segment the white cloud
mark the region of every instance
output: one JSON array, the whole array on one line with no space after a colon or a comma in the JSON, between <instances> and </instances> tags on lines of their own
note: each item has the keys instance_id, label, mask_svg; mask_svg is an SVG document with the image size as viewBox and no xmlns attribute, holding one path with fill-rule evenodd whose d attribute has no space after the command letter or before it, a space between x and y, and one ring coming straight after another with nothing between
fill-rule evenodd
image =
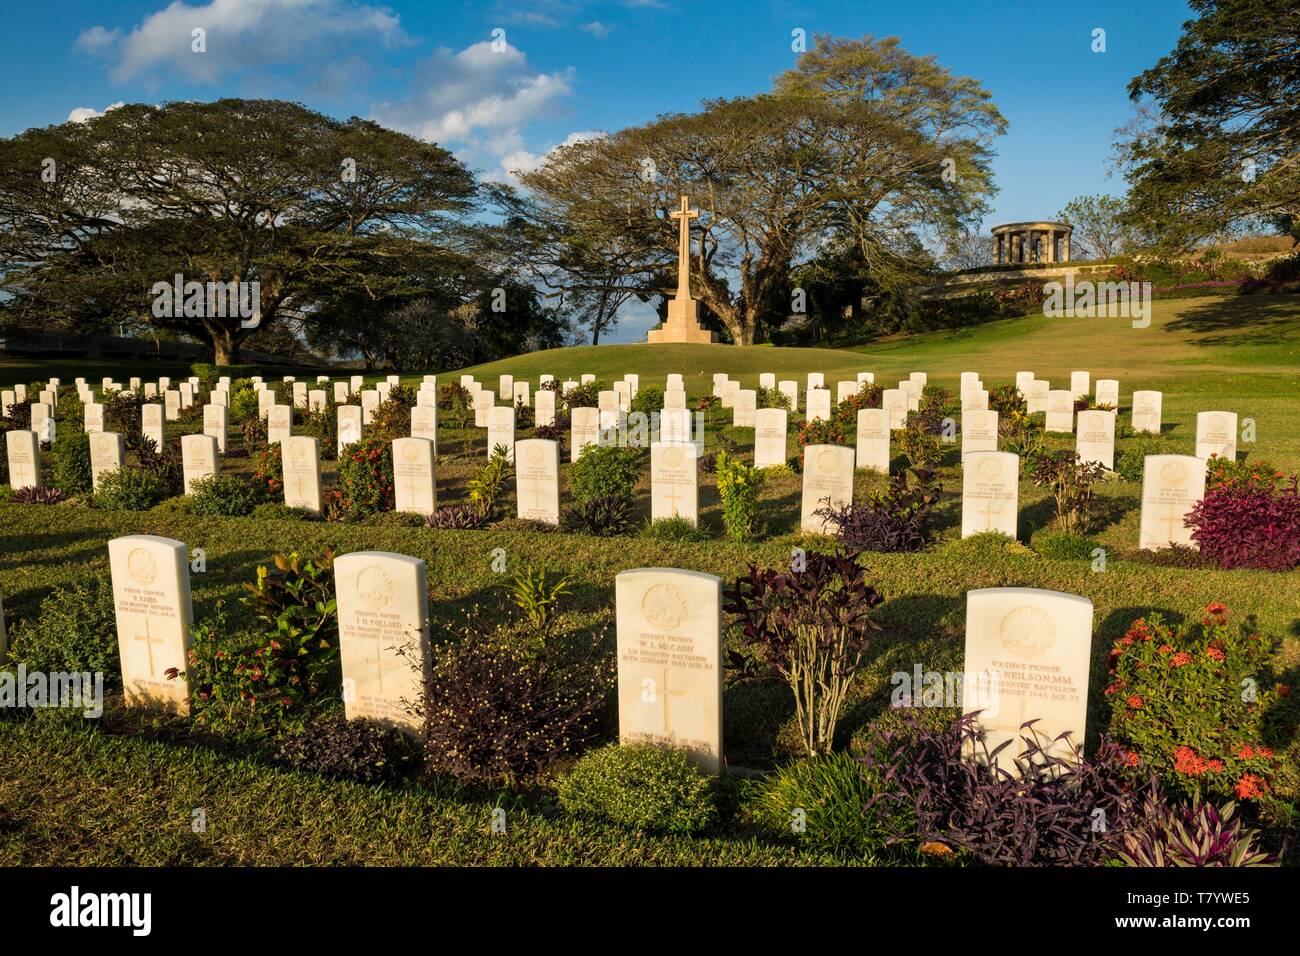
<instances>
[{"instance_id":1,"label":"white cloud","mask_svg":"<svg viewBox=\"0 0 1300 956\"><path fill-rule=\"evenodd\" d=\"M113 79L124 83L141 77L156 81L170 75L201 84L225 80L231 72L279 66L307 68L333 60L342 45L350 51L369 41L391 47L410 43L396 15L380 7L350 4L344 0L214 0L204 5L192 5L176 0L167 7L149 15L127 33L96 26L82 32L76 43L77 48L109 59ZM192 48L194 30L205 30L206 52L195 52Z\"/></svg>"},{"instance_id":2,"label":"white cloud","mask_svg":"<svg viewBox=\"0 0 1300 956\"><path fill-rule=\"evenodd\" d=\"M599 38L605 38L610 34L611 28L598 20L584 24L579 28Z\"/></svg>"},{"instance_id":3,"label":"white cloud","mask_svg":"<svg viewBox=\"0 0 1300 956\"><path fill-rule=\"evenodd\" d=\"M124 102L120 101L107 106L103 111L99 111L91 107L80 107L72 109L67 118L67 122L82 123L99 116L124 105Z\"/></svg>"},{"instance_id":4,"label":"white cloud","mask_svg":"<svg viewBox=\"0 0 1300 956\"><path fill-rule=\"evenodd\" d=\"M598 130L573 131L562 142L539 155L522 148L522 144L517 148L505 153L501 158L499 171L487 173L484 178L497 181L517 183L517 174L532 171L541 167L549 156L557 149L580 142L601 138L608 134Z\"/></svg>"}]
</instances>

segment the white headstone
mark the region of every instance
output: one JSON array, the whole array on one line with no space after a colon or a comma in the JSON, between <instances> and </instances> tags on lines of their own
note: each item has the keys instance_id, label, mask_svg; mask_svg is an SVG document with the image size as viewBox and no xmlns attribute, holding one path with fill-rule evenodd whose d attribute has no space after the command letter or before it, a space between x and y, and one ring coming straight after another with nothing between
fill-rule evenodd
<instances>
[{"instance_id":1,"label":"white headstone","mask_svg":"<svg viewBox=\"0 0 1300 956\"><path fill-rule=\"evenodd\" d=\"M40 446L36 432L29 430L14 430L4 433L10 485L13 490L31 487L42 488Z\"/></svg>"},{"instance_id":2,"label":"white headstone","mask_svg":"<svg viewBox=\"0 0 1300 956\"><path fill-rule=\"evenodd\" d=\"M909 404L908 394L902 389L883 389L880 407L887 413L890 428L896 431L905 427Z\"/></svg>"},{"instance_id":3,"label":"white headstone","mask_svg":"<svg viewBox=\"0 0 1300 956\"><path fill-rule=\"evenodd\" d=\"M109 555L121 671L125 700L127 706L160 706L181 714L189 712L187 680L180 674L188 670L187 654L191 641L190 628L192 621L188 557L184 542L151 535L131 535L109 541ZM179 676L169 679L168 672L175 671Z\"/></svg>"},{"instance_id":4,"label":"white headstone","mask_svg":"<svg viewBox=\"0 0 1300 956\"><path fill-rule=\"evenodd\" d=\"M837 508L852 502L853 495L853 476L856 456L855 449L836 445L809 445L804 448L801 514L801 530L827 534L826 521L815 513L826 507Z\"/></svg>"},{"instance_id":5,"label":"white headstone","mask_svg":"<svg viewBox=\"0 0 1300 956\"><path fill-rule=\"evenodd\" d=\"M219 474L219 459L216 439L209 435L193 434L183 436L181 440L185 495L194 494L193 485L197 480Z\"/></svg>"},{"instance_id":6,"label":"white headstone","mask_svg":"<svg viewBox=\"0 0 1300 956\"><path fill-rule=\"evenodd\" d=\"M349 390L348 383L344 382L335 382L333 388L335 404L345 404L349 399Z\"/></svg>"},{"instance_id":7,"label":"white headstone","mask_svg":"<svg viewBox=\"0 0 1300 956\"><path fill-rule=\"evenodd\" d=\"M534 396L534 411L536 427L547 427L554 424L556 413L556 392L549 389L539 389Z\"/></svg>"},{"instance_id":8,"label":"white headstone","mask_svg":"<svg viewBox=\"0 0 1300 956\"><path fill-rule=\"evenodd\" d=\"M354 552L334 559L345 714L348 719L366 718L380 721L418 734L422 722L410 712L421 700L428 666L429 634L425 562L417 558L385 552Z\"/></svg>"},{"instance_id":9,"label":"white headstone","mask_svg":"<svg viewBox=\"0 0 1300 956\"><path fill-rule=\"evenodd\" d=\"M371 424L374 412L381 403L381 397L379 391L372 389L361 391L361 404L363 424Z\"/></svg>"},{"instance_id":10,"label":"white headstone","mask_svg":"<svg viewBox=\"0 0 1300 956\"><path fill-rule=\"evenodd\" d=\"M1212 455L1235 463L1237 447L1237 423L1238 417L1236 413L1223 411L1206 411L1198 413L1195 451L1196 457L1209 459Z\"/></svg>"},{"instance_id":11,"label":"white headstone","mask_svg":"<svg viewBox=\"0 0 1300 956\"><path fill-rule=\"evenodd\" d=\"M267 441L271 446L290 436L292 432L292 408L287 405L276 405L269 407L267 419Z\"/></svg>"},{"instance_id":12,"label":"white headstone","mask_svg":"<svg viewBox=\"0 0 1300 956\"><path fill-rule=\"evenodd\" d=\"M824 374L820 372L812 372L807 374L806 383L806 390L811 390L815 388L820 388L824 387Z\"/></svg>"},{"instance_id":13,"label":"white headstone","mask_svg":"<svg viewBox=\"0 0 1300 956\"><path fill-rule=\"evenodd\" d=\"M778 389L786 398L789 403L789 410L792 412L797 412L799 408L798 395L798 386L796 381L792 380L781 380L778 384Z\"/></svg>"},{"instance_id":14,"label":"white headstone","mask_svg":"<svg viewBox=\"0 0 1300 956\"><path fill-rule=\"evenodd\" d=\"M962 390L961 397L961 409L964 414L969 411L988 411L988 391L980 388L970 388Z\"/></svg>"},{"instance_id":15,"label":"white headstone","mask_svg":"<svg viewBox=\"0 0 1300 956\"><path fill-rule=\"evenodd\" d=\"M755 436L754 467L761 468L783 465L787 462L787 444L788 414L785 409L775 408L766 408L755 411Z\"/></svg>"},{"instance_id":16,"label":"white headstone","mask_svg":"<svg viewBox=\"0 0 1300 956\"><path fill-rule=\"evenodd\" d=\"M597 444L599 439L599 410L591 407L574 407L571 411L571 432L570 447L571 461L576 461L586 446Z\"/></svg>"},{"instance_id":17,"label":"white headstone","mask_svg":"<svg viewBox=\"0 0 1300 956\"><path fill-rule=\"evenodd\" d=\"M998 443L999 413L995 410L986 409L963 412L961 423L962 447L962 455L976 451L996 451Z\"/></svg>"},{"instance_id":18,"label":"white headstone","mask_svg":"<svg viewBox=\"0 0 1300 956\"><path fill-rule=\"evenodd\" d=\"M92 478L92 489L97 490L100 478L104 474L121 469L124 461L124 444L122 436L117 433L99 431L89 435L89 447Z\"/></svg>"},{"instance_id":19,"label":"white headstone","mask_svg":"<svg viewBox=\"0 0 1300 956\"><path fill-rule=\"evenodd\" d=\"M163 393L166 420L173 421L179 417L180 407L180 393L176 390L166 389Z\"/></svg>"},{"instance_id":20,"label":"white headstone","mask_svg":"<svg viewBox=\"0 0 1300 956\"><path fill-rule=\"evenodd\" d=\"M320 514L322 501L319 439L309 436L291 436L282 440L281 444L284 503L287 507L301 509Z\"/></svg>"},{"instance_id":21,"label":"white headstone","mask_svg":"<svg viewBox=\"0 0 1300 956\"><path fill-rule=\"evenodd\" d=\"M776 389L776 378L775 373L768 372L760 373L759 380L759 387L767 389Z\"/></svg>"},{"instance_id":22,"label":"white headstone","mask_svg":"<svg viewBox=\"0 0 1300 956\"><path fill-rule=\"evenodd\" d=\"M146 404L141 406L141 426L142 436L153 441L156 450L161 451L164 441L164 429L163 408L157 404Z\"/></svg>"},{"instance_id":23,"label":"white headstone","mask_svg":"<svg viewBox=\"0 0 1300 956\"><path fill-rule=\"evenodd\" d=\"M392 452L394 475L395 510L399 512L412 513L428 516L436 512L436 503L435 445L428 438L413 437L395 439L392 444Z\"/></svg>"},{"instance_id":24,"label":"white headstone","mask_svg":"<svg viewBox=\"0 0 1300 956\"><path fill-rule=\"evenodd\" d=\"M733 409L733 427L754 428L757 408L757 391L750 389L739 389L735 394Z\"/></svg>"},{"instance_id":25,"label":"white headstone","mask_svg":"<svg viewBox=\"0 0 1300 956\"><path fill-rule=\"evenodd\" d=\"M224 455L227 449L228 411L226 407L218 405L205 405L203 411L203 433L216 438L219 452Z\"/></svg>"},{"instance_id":26,"label":"white headstone","mask_svg":"<svg viewBox=\"0 0 1300 956\"><path fill-rule=\"evenodd\" d=\"M1146 390L1139 390L1132 393L1132 431L1137 432L1155 434L1160 434L1162 425L1162 393L1158 391Z\"/></svg>"},{"instance_id":27,"label":"white headstone","mask_svg":"<svg viewBox=\"0 0 1300 956\"><path fill-rule=\"evenodd\" d=\"M962 538L985 532L999 532L1013 539L1017 538L1018 508L1019 459L1015 454L996 451L976 451L963 456Z\"/></svg>"},{"instance_id":28,"label":"white headstone","mask_svg":"<svg viewBox=\"0 0 1300 956\"><path fill-rule=\"evenodd\" d=\"M1098 405L1109 405L1117 411L1120 403L1119 396L1119 381L1112 379L1103 379L1097 381L1095 385L1095 400Z\"/></svg>"},{"instance_id":29,"label":"white headstone","mask_svg":"<svg viewBox=\"0 0 1300 956\"><path fill-rule=\"evenodd\" d=\"M508 401L513 404L514 398L513 390L514 386L514 380L513 375L500 375L499 382L498 396L502 399Z\"/></svg>"},{"instance_id":30,"label":"white headstone","mask_svg":"<svg viewBox=\"0 0 1300 956\"><path fill-rule=\"evenodd\" d=\"M649 743L683 750L694 763L708 773L722 770L722 652L721 579L705 573L663 568L625 570L616 577L618 684L620 742Z\"/></svg>"},{"instance_id":31,"label":"white headstone","mask_svg":"<svg viewBox=\"0 0 1300 956\"><path fill-rule=\"evenodd\" d=\"M856 458L856 467L872 469L888 474L891 454L890 448L891 432L888 412L883 409L865 408L859 410L857 415Z\"/></svg>"},{"instance_id":32,"label":"white headstone","mask_svg":"<svg viewBox=\"0 0 1300 956\"><path fill-rule=\"evenodd\" d=\"M1196 547L1191 537L1192 531L1184 525L1186 515L1204 497L1207 474L1206 459L1182 455L1152 455L1145 457L1139 543L1141 549L1161 549L1175 544Z\"/></svg>"},{"instance_id":33,"label":"white headstone","mask_svg":"<svg viewBox=\"0 0 1300 956\"><path fill-rule=\"evenodd\" d=\"M1038 413L1046 413L1047 397L1050 390L1050 381L1036 379L1028 384L1026 394L1027 411L1031 414Z\"/></svg>"},{"instance_id":34,"label":"white headstone","mask_svg":"<svg viewBox=\"0 0 1300 956\"><path fill-rule=\"evenodd\" d=\"M433 455L437 456L437 411L436 406L427 406L417 405L411 409L411 437L417 437L427 439L433 443Z\"/></svg>"},{"instance_id":35,"label":"white headstone","mask_svg":"<svg viewBox=\"0 0 1300 956\"><path fill-rule=\"evenodd\" d=\"M322 389L316 389L308 391L308 409L314 413L319 413L325 411L327 407L327 393Z\"/></svg>"},{"instance_id":36,"label":"white headstone","mask_svg":"<svg viewBox=\"0 0 1300 956\"><path fill-rule=\"evenodd\" d=\"M514 462L515 424L515 410L513 406L494 406L491 411L488 428L487 450L490 457L498 445L505 446L508 460Z\"/></svg>"},{"instance_id":37,"label":"white headstone","mask_svg":"<svg viewBox=\"0 0 1300 956\"><path fill-rule=\"evenodd\" d=\"M829 390L818 387L808 391L806 399L807 403L807 418L811 421L829 420L831 412L831 396Z\"/></svg>"},{"instance_id":38,"label":"white headstone","mask_svg":"<svg viewBox=\"0 0 1300 956\"><path fill-rule=\"evenodd\" d=\"M1051 390L1047 393L1045 408L1046 415L1045 430L1049 432L1072 432L1074 415L1074 396L1072 390Z\"/></svg>"},{"instance_id":39,"label":"white headstone","mask_svg":"<svg viewBox=\"0 0 1300 956\"><path fill-rule=\"evenodd\" d=\"M962 712L980 711L976 721L988 752L1010 740L996 759L999 768L1015 775L1015 759L1023 750L1020 737L1034 739L1051 755L1071 760L1073 747L1084 746L1092 639L1093 604L1088 598L1054 591L1017 587L968 590ZM1069 738L1053 744L1058 736L1068 731ZM1037 720L1031 728L1021 729L1024 723ZM983 748L976 752L982 760Z\"/></svg>"},{"instance_id":40,"label":"white headstone","mask_svg":"<svg viewBox=\"0 0 1300 956\"><path fill-rule=\"evenodd\" d=\"M522 519L558 525L560 516L559 495L559 443L553 440L532 438L517 442L515 448L517 516Z\"/></svg>"},{"instance_id":41,"label":"white headstone","mask_svg":"<svg viewBox=\"0 0 1300 956\"><path fill-rule=\"evenodd\" d=\"M31 427L41 442L53 442L56 436L55 431L55 423L52 406L44 402L35 402L30 405Z\"/></svg>"},{"instance_id":42,"label":"white headstone","mask_svg":"<svg viewBox=\"0 0 1300 956\"><path fill-rule=\"evenodd\" d=\"M83 430L88 434L104 431L105 423L105 408L102 404L88 403L83 406Z\"/></svg>"},{"instance_id":43,"label":"white headstone","mask_svg":"<svg viewBox=\"0 0 1300 956\"><path fill-rule=\"evenodd\" d=\"M338 455L341 455L345 447L360 440L363 432L362 409L356 405L338 405L337 412Z\"/></svg>"},{"instance_id":44,"label":"white headstone","mask_svg":"<svg viewBox=\"0 0 1300 956\"><path fill-rule=\"evenodd\" d=\"M1074 399L1080 399L1087 398L1091 390L1090 383L1090 372L1086 371L1072 371L1070 379L1070 390Z\"/></svg>"},{"instance_id":45,"label":"white headstone","mask_svg":"<svg viewBox=\"0 0 1300 956\"><path fill-rule=\"evenodd\" d=\"M1078 413L1076 451L1081 461L1097 463L1110 470L1114 470L1114 441L1116 412L1100 410L1086 410Z\"/></svg>"},{"instance_id":46,"label":"white headstone","mask_svg":"<svg viewBox=\"0 0 1300 956\"><path fill-rule=\"evenodd\" d=\"M651 444L651 516L653 520L677 516L696 522L698 518L698 466L695 446L691 444L656 442Z\"/></svg>"}]
</instances>

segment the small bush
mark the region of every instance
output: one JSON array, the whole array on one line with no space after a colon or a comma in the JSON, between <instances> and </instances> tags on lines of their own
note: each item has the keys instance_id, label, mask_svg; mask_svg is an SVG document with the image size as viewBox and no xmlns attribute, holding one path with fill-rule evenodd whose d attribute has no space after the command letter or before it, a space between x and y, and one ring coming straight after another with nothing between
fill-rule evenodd
<instances>
[{"instance_id":1,"label":"small bush","mask_svg":"<svg viewBox=\"0 0 1300 956\"><path fill-rule=\"evenodd\" d=\"M664 391L656 386L644 386L638 388L637 392L630 405L630 411L648 416L662 412Z\"/></svg>"},{"instance_id":2,"label":"small bush","mask_svg":"<svg viewBox=\"0 0 1300 956\"><path fill-rule=\"evenodd\" d=\"M66 494L72 495L91 491L92 479L89 435L76 431L66 430L55 439L50 454L50 472L54 484Z\"/></svg>"},{"instance_id":3,"label":"small bush","mask_svg":"<svg viewBox=\"0 0 1300 956\"><path fill-rule=\"evenodd\" d=\"M141 470L156 478L166 489L168 495L179 495L184 493L183 458L180 437L165 441L161 448L157 447L152 440L137 433L127 437L127 446L135 452Z\"/></svg>"},{"instance_id":4,"label":"small bush","mask_svg":"<svg viewBox=\"0 0 1300 956\"><path fill-rule=\"evenodd\" d=\"M637 450L615 445L602 446L592 445L584 449L583 453L571 467L571 495L576 502L583 503L596 499L613 497L630 500L641 471L640 455Z\"/></svg>"},{"instance_id":5,"label":"small bush","mask_svg":"<svg viewBox=\"0 0 1300 956\"><path fill-rule=\"evenodd\" d=\"M770 408L790 410L791 403L787 395L776 388L765 388L760 386L757 390L756 399L756 407L760 409Z\"/></svg>"},{"instance_id":6,"label":"small bush","mask_svg":"<svg viewBox=\"0 0 1300 956\"><path fill-rule=\"evenodd\" d=\"M63 501L65 496L61 489L53 487L35 487L27 486L14 491L10 500L16 504L33 504L50 505L57 504Z\"/></svg>"},{"instance_id":7,"label":"small bush","mask_svg":"<svg viewBox=\"0 0 1300 956\"><path fill-rule=\"evenodd\" d=\"M723 522L727 537L738 542L750 540L759 533L758 510L758 495L764 481L763 472L721 451L716 460L717 486L723 509Z\"/></svg>"},{"instance_id":8,"label":"small bush","mask_svg":"<svg viewBox=\"0 0 1300 956\"><path fill-rule=\"evenodd\" d=\"M712 824L717 816L710 780L694 767L680 751L663 749L648 745L612 745L585 754L559 785L558 794L561 807L570 815L603 821L634 830L658 833L688 835L700 832Z\"/></svg>"},{"instance_id":9,"label":"small bush","mask_svg":"<svg viewBox=\"0 0 1300 956\"><path fill-rule=\"evenodd\" d=\"M484 524L486 519L484 513L474 506L469 504L454 504L439 507L425 519L426 526L439 529L466 530L479 528Z\"/></svg>"},{"instance_id":10,"label":"small bush","mask_svg":"<svg viewBox=\"0 0 1300 956\"><path fill-rule=\"evenodd\" d=\"M1275 859L1256 846L1257 832L1243 829L1242 819L1235 818L1236 804L1231 802L1219 807L1205 801L1197 792L1189 803L1169 805L1160 800L1158 788L1153 787L1142 810L1140 823L1125 834L1119 859L1131 867L1244 867L1277 865Z\"/></svg>"},{"instance_id":11,"label":"small bush","mask_svg":"<svg viewBox=\"0 0 1300 956\"><path fill-rule=\"evenodd\" d=\"M889 553L917 552L925 548L927 523L939 496L939 488L934 475L927 471L914 471L895 476L886 490L873 492L863 502L851 502L839 507L825 507L816 512L833 530L848 553L857 554L866 551Z\"/></svg>"},{"instance_id":12,"label":"small bush","mask_svg":"<svg viewBox=\"0 0 1300 956\"><path fill-rule=\"evenodd\" d=\"M1150 455L1167 454L1170 450L1168 444L1155 437L1135 437L1117 443L1115 462L1115 471L1124 481L1141 482L1144 476L1145 458Z\"/></svg>"},{"instance_id":13,"label":"small bush","mask_svg":"<svg viewBox=\"0 0 1300 956\"><path fill-rule=\"evenodd\" d=\"M235 475L212 475L193 481L188 503L189 514L196 516L214 516L237 517L249 515L256 506L264 502L265 496L256 484L250 484L244 477Z\"/></svg>"},{"instance_id":14,"label":"small bush","mask_svg":"<svg viewBox=\"0 0 1300 956\"><path fill-rule=\"evenodd\" d=\"M703 541L707 539L707 535L696 523L684 517L676 515L668 517L656 519L647 523L640 533L640 537L658 541L675 543Z\"/></svg>"},{"instance_id":15,"label":"small bush","mask_svg":"<svg viewBox=\"0 0 1300 956\"><path fill-rule=\"evenodd\" d=\"M165 483L153 474L142 470L135 470L124 467L101 475L98 488L94 494L92 501L94 507L108 511L144 511L154 507L168 497L169 489Z\"/></svg>"},{"instance_id":16,"label":"small bush","mask_svg":"<svg viewBox=\"0 0 1300 956\"><path fill-rule=\"evenodd\" d=\"M1186 523L1192 530L1191 536L1202 554L1225 569L1248 568L1282 572L1300 567L1300 494L1296 478L1292 478L1289 485L1281 487L1244 482L1229 482L1207 492L1188 514Z\"/></svg>"},{"instance_id":17,"label":"small bush","mask_svg":"<svg viewBox=\"0 0 1300 956\"><path fill-rule=\"evenodd\" d=\"M458 634L456 639L434 650L422 706L427 766L434 772L446 772L464 781L510 782L533 777L557 761L572 755L591 736L612 682L612 664L595 656L573 658L556 645L510 634L473 629Z\"/></svg>"},{"instance_id":18,"label":"small bush","mask_svg":"<svg viewBox=\"0 0 1300 956\"><path fill-rule=\"evenodd\" d=\"M629 499L611 496L584 501L564 510L561 516L561 526L563 530L580 532L599 537L614 537L630 534L636 520L635 506Z\"/></svg>"},{"instance_id":19,"label":"small bush","mask_svg":"<svg viewBox=\"0 0 1300 956\"><path fill-rule=\"evenodd\" d=\"M10 632L10 668L23 663L28 671L104 673L106 687L121 686L114 597L110 576L101 572L82 582L53 590L42 602L36 619L20 621Z\"/></svg>"},{"instance_id":20,"label":"small bush","mask_svg":"<svg viewBox=\"0 0 1300 956\"><path fill-rule=\"evenodd\" d=\"M369 435L345 447L338 463L337 484L343 510L352 520L381 511L391 511L394 506L393 473L391 442Z\"/></svg>"},{"instance_id":21,"label":"small bush","mask_svg":"<svg viewBox=\"0 0 1300 956\"><path fill-rule=\"evenodd\" d=\"M1081 560L1090 561L1093 557L1092 552L1099 546L1095 540L1083 535L1054 530L1040 533L1034 536L1032 543L1033 548L1044 557L1057 560Z\"/></svg>"},{"instance_id":22,"label":"small bush","mask_svg":"<svg viewBox=\"0 0 1300 956\"><path fill-rule=\"evenodd\" d=\"M512 466L503 446L499 445L493 449L487 462L477 468L468 481L468 488L470 503L479 513L483 522L489 520L494 516L500 498L505 491L512 470Z\"/></svg>"},{"instance_id":23,"label":"small bush","mask_svg":"<svg viewBox=\"0 0 1300 956\"><path fill-rule=\"evenodd\" d=\"M1246 626L1230 624L1226 605L1209 604L1201 621L1174 628L1156 614L1135 620L1125 635L1113 643L1108 662L1110 681L1103 694L1111 705L1110 737L1124 750L1125 764L1139 775L1156 774L1167 791L1182 798L1198 790L1213 798L1256 801L1267 808L1296 796L1277 792L1282 767L1274 749L1283 749L1295 738L1296 706L1287 696L1289 689L1266 677L1275 662L1277 640L1255 633Z\"/></svg>"},{"instance_id":24,"label":"small bush","mask_svg":"<svg viewBox=\"0 0 1300 956\"><path fill-rule=\"evenodd\" d=\"M282 503L274 502L264 502L255 507L251 513L252 518L264 521L293 521L318 520L318 516L301 509L288 507Z\"/></svg>"},{"instance_id":25,"label":"small bush","mask_svg":"<svg viewBox=\"0 0 1300 956\"><path fill-rule=\"evenodd\" d=\"M760 786L753 809L756 820L774 837L794 836L800 844L814 850L850 858L871 860L891 851L890 841L893 835L910 831L910 820L905 811L896 815L882 803L866 809L880 785L862 761L845 753L831 753L819 757L797 761L781 768ZM794 813L803 810L803 827L800 832L793 829Z\"/></svg>"},{"instance_id":26,"label":"small bush","mask_svg":"<svg viewBox=\"0 0 1300 956\"><path fill-rule=\"evenodd\" d=\"M301 733L285 737L279 743L277 750L279 759L292 766L315 773L373 784L394 781L406 775L417 763L413 747L409 738L399 730L371 720L349 720L337 715L311 722Z\"/></svg>"},{"instance_id":27,"label":"small bush","mask_svg":"<svg viewBox=\"0 0 1300 956\"><path fill-rule=\"evenodd\" d=\"M1097 462L1081 460L1074 450L1065 450L1038 455L1033 461L1032 478L1035 485L1047 488L1054 497L1056 510L1055 521L1057 529L1066 534L1082 532L1086 529L1095 484L1106 474L1106 469Z\"/></svg>"}]
</instances>

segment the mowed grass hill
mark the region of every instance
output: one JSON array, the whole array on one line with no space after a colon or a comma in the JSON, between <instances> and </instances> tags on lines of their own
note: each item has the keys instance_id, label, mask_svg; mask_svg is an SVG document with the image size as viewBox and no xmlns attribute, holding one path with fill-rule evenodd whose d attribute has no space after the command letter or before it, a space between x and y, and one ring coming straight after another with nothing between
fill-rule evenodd
<instances>
[{"instance_id":1,"label":"mowed grass hill","mask_svg":"<svg viewBox=\"0 0 1300 956\"><path fill-rule=\"evenodd\" d=\"M1300 294L1160 300L1153 303L1150 326L1134 329L1131 319L1098 317L1061 319L1032 316L998 321L966 328L903 336L848 349L704 345L603 345L541 351L459 370L489 384L505 373L534 382L546 372L562 380L588 372L606 380L637 372L641 385L663 386L669 373L681 373L689 396L710 394L712 373L725 372L752 389L763 371L798 380L802 394L808 372L823 372L830 389L839 378L853 379L859 371L873 371L877 383L890 388L913 371L927 371L930 382L957 392L961 371L978 371L986 387L1014 381L1016 371L1028 370L1064 389L1073 370L1090 370L1093 379L1118 378L1125 415L1132 390L1150 389L1164 392L1164 431L1194 438L1196 412L1214 409L1234 412L1257 422L1258 442L1241 450L1292 470L1300 470Z\"/></svg>"}]
</instances>

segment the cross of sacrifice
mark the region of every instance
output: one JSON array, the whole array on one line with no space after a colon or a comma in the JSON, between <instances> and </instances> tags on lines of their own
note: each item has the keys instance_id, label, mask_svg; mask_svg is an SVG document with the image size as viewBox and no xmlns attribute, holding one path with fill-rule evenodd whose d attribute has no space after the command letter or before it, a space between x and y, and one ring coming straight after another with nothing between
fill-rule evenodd
<instances>
[{"instance_id":1,"label":"cross of sacrifice","mask_svg":"<svg viewBox=\"0 0 1300 956\"><path fill-rule=\"evenodd\" d=\"M145 642L148 657L149 671L149 677L155 677L154 660L152 650L153 645L163 643L163 638L151 636L149 626L149 619L146 615L144 619L144 634L136 634L132 640Z\"/></svg>"},{"instance_id":2,"label":"cross of sacrifice","mask_svg":"<svg viewBox=\"0 0 1300 956\"><path fill-rule=\"evenodd\" d=\"M690 220L699 218L699 210L689 210L689 198L683 195L680 200L680 209L670 213L670 217L679 221L679 277L677 293L677 298L689 298L689 264Z\"/></svg>"}]
</instances>

